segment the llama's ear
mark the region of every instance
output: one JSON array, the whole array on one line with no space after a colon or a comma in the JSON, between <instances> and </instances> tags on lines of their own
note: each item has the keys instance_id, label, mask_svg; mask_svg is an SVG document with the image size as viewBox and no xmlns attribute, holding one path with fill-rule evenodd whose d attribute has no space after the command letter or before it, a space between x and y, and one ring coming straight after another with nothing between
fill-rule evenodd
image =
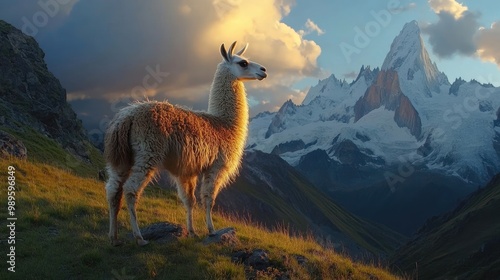
<instances>
[{"instance_id":1,"label":"llama's ear","mask_svg":"<svg viewBox=\"0 0 500 280\"><path fill-rule=\"evenodd\" d=\"M238 41L234 41L231 45L228 51L228 56L231 60L232 59L234 48L237 42Z\"/></svg>"},{"instance_id":2,"label":"llama's ear","mask_svg":"<svg viewBox=\"0 0 500 280\"><path fill-rule=\"evenodd\" d=\"M230 62L230 60L229 60L227 52L223 43L220 48L220 52L225 61Z\"/></svg>"},{"instance_id":3,"label":"llama's ear","mask_svg":"<svg viewBox=\"0 0 500 280\"><path fill-rule=\"evenodd\" d=\"M236 53L237 55L241 55L245 52L248 47L249 44L247 42L246 44L241 50Z\"/></svg>"}]
</instances>

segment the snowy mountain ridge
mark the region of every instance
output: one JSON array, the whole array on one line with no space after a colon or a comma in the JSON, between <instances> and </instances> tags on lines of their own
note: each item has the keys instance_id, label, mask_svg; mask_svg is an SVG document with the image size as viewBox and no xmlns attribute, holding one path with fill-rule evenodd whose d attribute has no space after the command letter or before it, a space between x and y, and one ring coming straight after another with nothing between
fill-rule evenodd
<instances>
[{"instance_id":1,"label":"snowy mountain ridge","mask_svg":"<svg viewBox=\"0 0 500 280\"><path fill-rule=\"evenodd\" d=\"M350 84L339 80L333 75L311 87L301 106L288 100L277 113L261 114L250 121L248 148L278 154L292 165L297 165L303 157L316 150L324 150L330 159L340 165L349 165L356 169L393 170L403 164L458 177L467 182L477 184L485 182L500 170L500 89L473 81L468 82L458 79L452 84L430 59L423 43L417 21L406 24L399 35L395 38L381 68L362 67L357 79ZM364 160L351 161L352 157L340 156L353 153Z\"/></svg>"}]
</instances>

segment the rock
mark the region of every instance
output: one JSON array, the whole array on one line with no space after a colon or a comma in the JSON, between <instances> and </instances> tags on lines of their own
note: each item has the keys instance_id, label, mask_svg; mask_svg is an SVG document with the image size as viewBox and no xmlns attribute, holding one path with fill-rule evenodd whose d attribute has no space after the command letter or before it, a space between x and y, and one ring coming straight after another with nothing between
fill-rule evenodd
<instances>
[{"instance_id":1,"label":"rock","mask_svg":"<svg viewBox=\"0 0 500 280\"><path fill-rule=\"evenodd\" d=\"M286 120L286 116L293 115L294 115L297 109L297 105L296 105L290 100L288 100L288 101L284 103L277 113L273 118L271 123L266 133L265 138L267 139L273 134L283 131L285 126Z\"/></svg>"},{"instance_id":2,"label":"rock","mask_svg":"<svg viewBox=\"0 0 500 280\"><path fill-rule=\"evenodd\" d=\"M141 233L144 239L148 241L154 241L158 243L167 243L171 242L176 241L180 238L188 236L187 230L181 225L177 224L173 224L166 222L158 222L160 223L155 223L148 226L142 229L141 228ZM130 232L127 237L133 238L133 236Z\"/></svg>"},{"instance_id":3,"label":"rock","mask_svg":"<svg viewBox=\"0 0 500 280\"><path fill-rule=\"evenodd\" d=\"M273 150L272 149L271 154L275 154L278 155L289 152L293 152L304 149L307 145L301 140L294 140L284 143L279 143L281 144L275 146Z\"/></svg>"},{"instance_id":4,"label":"rock","mask_svg":"<svg viewBox=\"0 0 500 280\"><path fill-rule=\"evenodd\" d=\"M262 249L256 249L252 251L246 250L241 250L233 253L231 257L232 261L236 263L242 263L256 270L265 270L270 266L270 262L268 252Z\"/></svg>"},{"instance_id":5,"label":"rock","mask_svg":"<svg viewBox=\"0 0 500 280\"><path fill-rule=\"evenodd\" d=\"M246 262L248 265L258 270L262 270L267 268L270 264L268 253L264 250L260 249L255 249L252 253L248 258Z\"/></svg>"},{"instance_id":6,"label":"rock","mask_svg":"<svg viewBox=\"0 0 500 280\"><path fill-rule=\"evenodd\" d=\"M212 244L214 243L227 245L232 246L238 245L240 242L238 238L236 236L236 232L234 228L225 228L219 230L214 233L216 234L207 237L203 240L203 244L205 245Z\"/></svg>"},{"instance_id":7,"label":"rock","mask_svg":"<svg viewBox=\"0 0 500 280\"><path fill-rule=\"evenodd\" d=\"M26 159L27 157L27 150L23 142L11 135L3 131L0 131L0 158L7 158L11 156L16 157L22 159Z\"/></svg>"},{"instance_id":8,"label":"rock","mask_svg":"<svg viewBox=\"0 0 500 280\"><path fill-rule=\"evenodd\" d=\"M420 116L407 96L405 96L401 89L397 72L393 70L386 70L378 73L375 83L368 88L363 96L356 103L354 107L355 117L355 121L357 121L373 110L383 106L387 109L395 112L394 115L394 119L399 127L407 127L416 138L420 137L422 128Z\"/></svg>"},{"instance_id":9,"label":"rock","mask_svg":"<svg viewBox=\"0 0 500 280\"><path fill-rule=\"evenodd\" d=\"M87 148L88 142L86 132L76 114L66 100L66 91L62 86L60 82L48 69L44 59L45 54L33 37L23 34L20 30L0 19L0 124L21 132L29 128L56 141L65 149L77 157L89 163L90 155Z\"/></svg>"}]
</instances>

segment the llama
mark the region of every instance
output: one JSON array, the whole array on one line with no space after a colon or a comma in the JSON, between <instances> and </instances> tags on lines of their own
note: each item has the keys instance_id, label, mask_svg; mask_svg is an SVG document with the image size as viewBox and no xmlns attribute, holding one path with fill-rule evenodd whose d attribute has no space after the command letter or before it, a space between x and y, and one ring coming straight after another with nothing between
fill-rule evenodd
<instances>
[{"instance_id":1,"label":"llama","mask_svg":"<svg viewBox=\"0 0 500 280\"><path fill-rule=\"evenodd\" d=\"M178 195L186 208L187 216L187 228L190 236L197 236L193 227L193 207L196 202L195 191L200 174L202 179L200 193L206 216L206 223L209 235L215 234L211 213L217 195L238 173L247 136L248 110L245 90L242 80L262 80L267 77L266 68L241 56L247 50L248 44L234 55L235 41L227 51L222 43L220 50L223 60L218 64L209 95L208 112L195 112L163 102L148 101L135 103L120 110L110 123L105 138L105 156L109 178L106 185L110 221L109 238L114 246L122 244L117 238L117 217L124 193L130 217L130 222L136 243L141 246L149 243L143 239L137 223L136 205L142 191L157 171L161 168L168 170L176 185Z\"/></svg>"}]
</instances>

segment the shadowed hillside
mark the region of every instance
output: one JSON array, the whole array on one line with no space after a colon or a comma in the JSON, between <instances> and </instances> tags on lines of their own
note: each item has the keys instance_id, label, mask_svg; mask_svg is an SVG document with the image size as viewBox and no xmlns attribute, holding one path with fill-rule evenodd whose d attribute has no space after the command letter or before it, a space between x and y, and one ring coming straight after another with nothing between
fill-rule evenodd
<instances>
[{"instance_id":1,"label":"shadowed hillside","mask_svg":"<svg viewBox=\"0 0 500 280\"><path fill-rule=\"evenodd\" d=\"M201 238L182 238L170 243L153 242L145 247L138 247L127 235L130 231L125 206L119 214L120 237L127 241L122 247L112 247L107 238L108 223L107 206L103 183L90 179L85 179L45 164L36 164L20 160L0 160L0 181L7 182L7 166L15 166L16 198L16 274L7 271L5 261L0 274L0 279L243 279L247 278L266 279L396 279L397 277L380 268L358 264L329 250L323 248L310 238L290 237L285 230L269 231L250 225L243 221L218 214L214 216L215 227L220 228L230 226L235 228L241 244L232 246L215 244L203 245ZM166 221L177 224L185 224L185 210L174 193L150 186L145 192L138 207L141 226ZM239 251L262 249L268 257L264 271L256 269L239 262L235 256ZM202 210L195 209L195 225L201 235L206 235L202 231L205 227ZM1 228L6 229L6 213L0 212ZM6 192L0 192L0 201L6 201ZM2 241L2 248L8 246Z\"/></svg>"},{"instance_id":2,"label":"shadowed hillside","mask_svg":"<svg viewBox=\"0 0 500 280\"><path fill-rule=\"evenodd\" d=\"M500 209L500 175L496 175L486 187L478 191L460 204L454 211L429 220L420 230L417 236L411 241L400 249L392 258L393 263L398 268L422 279L498 279L500 272L500 221L499 217Z\"/></svg>"},{"instance_id":3,"label":"shadowed hillside","mask_svg":"<svg viewBox=\"0 0 500 280\"><path fill-rule=\"evenodd\" d=\"M45 54L33 37L26 35L8 23L0 20L0 157L11 155L59 165L87 176L97 177L97 171L103 167L102 158L96 148L91 145L87 138L87 134L76 114L66 100L66 91L58 80L48 69L44 59Z\"/></svg>"},{"instance_id":4,"label":"shadowed hillside","mask_svg":"<svg viewBox=\"0 0 500 280\"><path fill-rule=\"evenodd\" d=\"M271 155L257 151L247 152L244 158L240 175L232 185L220 193L220 198L215 206L226 211L235 211L243 216L247 215L256 222L271 228L280 223L298 232L309 232L322 239L334 245L339 250L344 250L353 256L358 257L370 252L376 257L388 255L405 240L403 236L383 226L369 222L350 213L345 210L316 188L302 175L277 155Z\"/></svg>"}]
</instances>

